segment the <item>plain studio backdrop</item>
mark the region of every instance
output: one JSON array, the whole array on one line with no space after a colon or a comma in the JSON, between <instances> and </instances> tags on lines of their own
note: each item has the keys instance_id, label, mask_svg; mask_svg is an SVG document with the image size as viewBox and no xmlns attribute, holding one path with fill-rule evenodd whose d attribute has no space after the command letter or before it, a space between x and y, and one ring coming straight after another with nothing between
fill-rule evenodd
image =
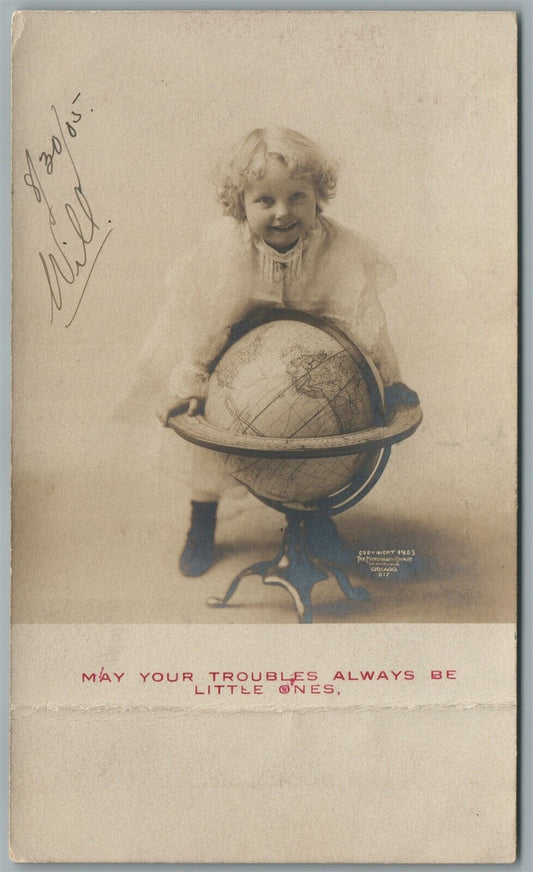
<instances>
[{"instance_id":1,"label":"plain studio backdrop","mask_svg":"<svg viewBox=\"0 0 533 872\"><path fill-rule=\"evenodd\" d=\"M420 558L415 576L402 582L369 580L370 603L335 612L342 593L328 583L317 587L317 621L510 621L514 615L515 515L516 154L515 57L499 43L511 46L515 19L473 14L321 13L67 13L33 13L25 28L39 24L39 39L24 40L14 24L14 620L29 622L292 622L295 616L289 596L246 580L233 610L209 611L204 599L222 593L235 573L254 560L275 554L284 518L250 496L227 499L219 523L220 560L209 574L197 580L181 578L176 563L188 521L189 501L185 444L158 423L154 406L120 418L115 411L130 389L142 345L165 299L164 273L219 214L211 176L215 162L240 136L258 126L286 125L318 141L340 164L338 194L325 213L367 236L397 271L398 281L381 298L405 383L419 392L425 418L417 434L394 449L382 480L362 503L339 518L340 530L357 548L416 548ZM36 164L55 132L53 106L64 119L75 109L80 115L70 148L101 233L112 230L96 263L76 317L67 329L67 306L50 321L50 297L39 253L51 244L47 213L25 181L28 149Z\"/></svg>"}]
</instances>

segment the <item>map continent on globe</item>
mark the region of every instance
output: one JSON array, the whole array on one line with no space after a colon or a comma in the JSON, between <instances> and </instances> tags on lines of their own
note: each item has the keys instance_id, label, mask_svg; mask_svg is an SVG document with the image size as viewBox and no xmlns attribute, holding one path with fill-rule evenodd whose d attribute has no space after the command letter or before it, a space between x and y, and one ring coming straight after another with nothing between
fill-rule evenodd
<instances>
[{"instance_id":1,"label":"map continent on globe","mask_svg":"<svg viewBox=\"0 0 533 872\"><path fill-rule=\"evenodd\" d=\"M229 348L219 361L210 379L205 415L207 422L230 433L251 435L267 439L273 437L296 438L334 436L361 431L376 424L375 392L368 383L368 367L361 366L354 346L336 337L336 331L328 331L298 318L274 320L251 330ZM228 453L224 459L227 471L260 498L287 504L307 504L328 497L348 485L356 475L374 466L374 452L315 458L276 459Z\"/></svg>"}]
</instances>

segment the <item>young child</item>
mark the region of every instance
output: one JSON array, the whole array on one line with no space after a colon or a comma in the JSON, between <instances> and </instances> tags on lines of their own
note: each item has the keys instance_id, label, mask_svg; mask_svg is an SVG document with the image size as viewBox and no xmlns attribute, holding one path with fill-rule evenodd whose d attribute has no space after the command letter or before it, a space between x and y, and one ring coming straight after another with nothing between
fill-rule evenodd
<instances>
[{"instance_id":1,"label":"young child","mask_svg":"<svg viewBox=\"0 0 533 872\"><path fill-rule=\"evenodd\" d=\"M384 315L377 297L378 290L394 282L394 271L380 259L371 245L360 236L321 214L325 204L336 192L336 170L315 143L296 131L284 128L254 130L237 145L233 157L221 175L218 195L227 219L209 232L181 269L181 277L176 296L181 304L173 317L185 325L180 361L172 370L169 393L157 415L165 426L171 414L187 410L190 416L199 412L206 394L211 365L230 340L232 327L262 308L286 308L320 315L338 326L374 361L384 383L387 413L399 405L417 405L417 395L401 383L397 361L388 336ZM188 576L202 575L214 561L214 536L218 501L227 485L220 459L214 452L192 446L192 503L191 524L180 562L181 571ZM337 562L348 562L352 555L341 539L332 520L316 512L308 512L305 523L308 543L321 556Z\"/></svg>"}]
</instances>

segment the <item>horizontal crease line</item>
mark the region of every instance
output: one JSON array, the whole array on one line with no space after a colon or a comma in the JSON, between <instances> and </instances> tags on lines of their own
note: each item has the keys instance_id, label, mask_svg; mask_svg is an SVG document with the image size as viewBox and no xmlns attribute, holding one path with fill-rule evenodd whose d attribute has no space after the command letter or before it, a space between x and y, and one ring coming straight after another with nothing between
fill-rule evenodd
<instances>
[{"instance_id":1,"label":"horizontal crease line","mask_svg":"<svg viewBox=\"0 0 533 872\"><path fill-rule=\"evenodd\" d=\"M228 714L247 713L257 714L294 712L301 713L321 713L339 711L369 712L374 711L393 711L404 712L426 710L471 710L475 709L516 710L516 703L512 701L487 701L489 702L421 703L386 705L366 703L367 704L325 706L321 707L313 706L267 705L260 707L227 706L222 703L217 706L140 705L134 704L117 704L52 706L48 705L11 705L11 716L19 715L23 717L44 712L55 713L133 713L137 712L202 714L207 713L224 713Z\"/></svg>"}]
</instances>

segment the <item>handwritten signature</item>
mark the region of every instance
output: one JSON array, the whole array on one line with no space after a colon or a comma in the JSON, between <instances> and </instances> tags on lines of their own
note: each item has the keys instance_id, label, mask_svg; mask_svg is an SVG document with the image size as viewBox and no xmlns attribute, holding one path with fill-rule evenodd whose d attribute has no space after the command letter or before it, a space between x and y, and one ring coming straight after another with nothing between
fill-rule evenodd
<instances>
[{"instance_id":1,"label":"handwritten signature","mask_svg":"<svg viewBox=\"0 0 533 872\"><path fill-rule=\"evenodd\" d=\"M70 327L78 313L97 260L113 229L111 227L103 237L83 188L79 172L68 144L66 133L72 139L78 135L77 126L83 115L75 109L71 110L69 120L62 125L56 107L51 105L56 129L52 135L49 150L40 152L38 172L29 150L25 150L27 171L24 175L24 182L32 191L38 204L46 208L50 236L46 252L39 251L39 257L44 271L50 303L50 322L53 322L55 312L68 311L66 327ZM64 181L65 173L70 174L67 187L69 192L58 207L54 206L54 189ZM61 156L64 163L58 180L58 160ZM82 94L78 94L72 102L73 107ZM47 177L48 181L45 187L42 180ZM51 178L55 172L55 181Z\"/></svg>"}]
</instances>

